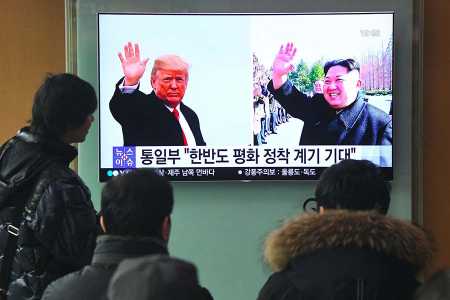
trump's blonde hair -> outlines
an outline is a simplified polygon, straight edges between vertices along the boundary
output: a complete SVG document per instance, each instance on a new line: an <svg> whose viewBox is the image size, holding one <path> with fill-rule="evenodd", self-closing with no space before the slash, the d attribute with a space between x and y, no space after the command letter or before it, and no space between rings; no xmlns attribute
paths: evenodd
<svg viewBox="0 0 450 300"><path fill-rule="evenodd" d="M184 74L185 72L186 80L188 79L188 75L189 65L185 60L180 57L176 55L170 54L166 55L164 55L159 57L155 59L151 74L151 80L153 81L155 78L156 74L158 70L169 70L182 71Z"/></svg>

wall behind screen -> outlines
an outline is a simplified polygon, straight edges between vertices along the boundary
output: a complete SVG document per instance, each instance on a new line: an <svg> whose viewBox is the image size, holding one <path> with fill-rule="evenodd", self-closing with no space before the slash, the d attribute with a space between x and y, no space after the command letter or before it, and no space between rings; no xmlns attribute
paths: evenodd
<svg viewBox="0 0 450 300"><path fill-rule="evenodd" d="M47 72L59 73L65 71L64 8L64 2L51 0L31 1L1 0L0 5L0 40L1 44L0 53L2 60L2 65L0 73L0 92L2 96L0 114L1 125L0 130L0 145L16 133L18 129L24 126L31 117L31 109L34 93L44 79Z"/></svg>
<svg viewBox="0 0 450 300"><path fill-rule="evenodd" d="M173 219L173 229L170 244L170 250L172 254L192 261L198 265L201 282L210 289L216 299L221 300L232 299L240 300L255 299L258 291L270 273L263 265L261 258L261 249L264 236L279 224L283 218L293 215L301 210L301 200L313 195L314 182L230 182L200 183L174 183L176 201ZM288 13L303 12L338 12L395 11L394 31L395 75L394 94L395 99L394 132L394 176L392 196L391 214L401 218L411 219L412 196L411 179L412 170L411 161L411 143L412 88L411 84L412 68L413 0L345 1L345 5L330 0L296 1L259 1L257 8L253 1L246 0L242 1L159 1L161 2L110 0L95 1L89 0L79 0L77 14L78 58L77 67L79 75L97 87L97 27L96 12L168 12L173 13L204 12L284 12ZM80 146L79 173L87 182L92 192L94 202L99 206L101 185L98 181L98 123L96 122L91 130L86 142ZM325 37L331 34L339 34L338 25L327 32L319 32Z"/></svg>

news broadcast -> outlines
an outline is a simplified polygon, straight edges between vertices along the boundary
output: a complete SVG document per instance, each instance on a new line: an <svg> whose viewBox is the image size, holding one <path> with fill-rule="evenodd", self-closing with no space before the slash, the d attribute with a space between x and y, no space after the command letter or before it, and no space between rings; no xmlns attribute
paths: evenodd
<svg viewBox="0 0 450 300"><path fill-rule="evenodd" d="M320 14L158 14L98 13L99 146L99 177L101 182L136 168L154 168L172 181L206 181L317 180L326 168L344 159L366 159L380 166L386 179L393 180L392 148L393 144L393 12L361 13L327 13Z"/></svg>

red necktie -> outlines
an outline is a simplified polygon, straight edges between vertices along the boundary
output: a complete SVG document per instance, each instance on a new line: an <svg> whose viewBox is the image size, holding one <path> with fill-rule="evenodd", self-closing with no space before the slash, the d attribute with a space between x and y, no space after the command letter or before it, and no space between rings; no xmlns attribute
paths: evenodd
<svg viewBox="0 0 450 300"><path fill-rule="evenodd" d="M176 120L179 121L179 113L177 109L175 107L172 112ZM183 145L185 146L189 145L187 143L187 140L182 128L181 129L183 138ZM181 127L181 123L180 126Z"/></svg>

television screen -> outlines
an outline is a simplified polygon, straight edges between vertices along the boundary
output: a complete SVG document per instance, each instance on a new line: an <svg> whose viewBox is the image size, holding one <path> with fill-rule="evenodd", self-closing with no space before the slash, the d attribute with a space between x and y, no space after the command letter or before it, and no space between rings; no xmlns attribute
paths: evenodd
<svg viewBox="0 0 450 300"><path fill-rule="evenodd" d="M387 179L392 179L393 24L394 13L389 12L368 13L274 14L138 14L98 13L98 54L100 117L99 170L101 181L136 168L154 168L174 181L245 180L316 180L325 168L344 159L367 159L381 167Z"/></svg>

